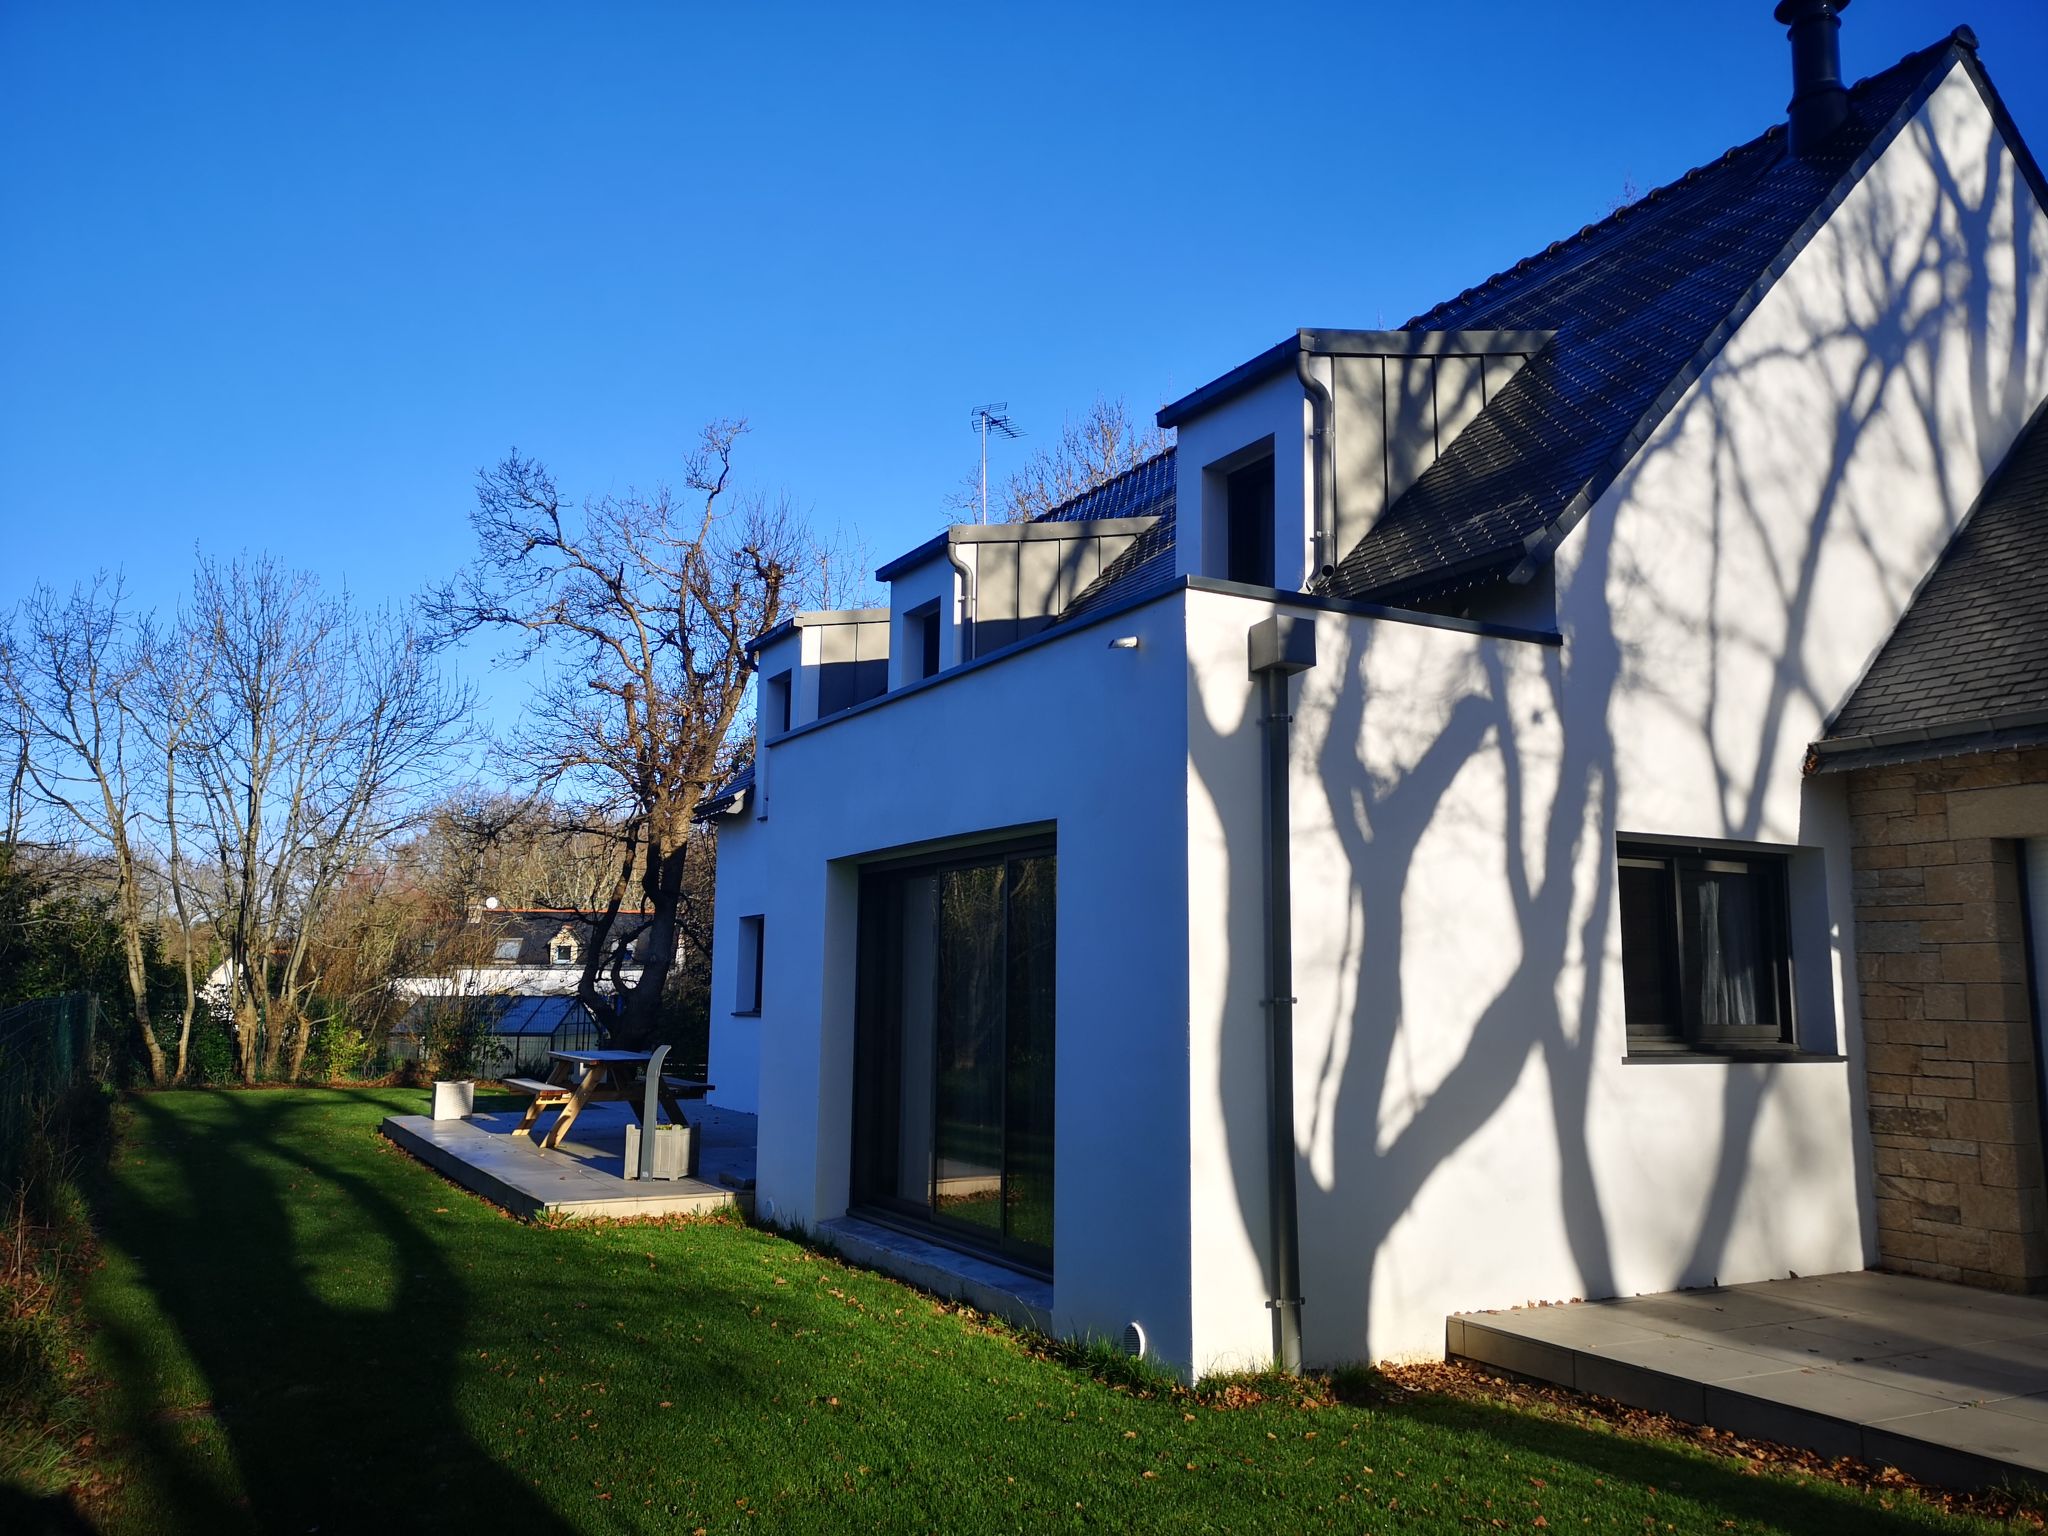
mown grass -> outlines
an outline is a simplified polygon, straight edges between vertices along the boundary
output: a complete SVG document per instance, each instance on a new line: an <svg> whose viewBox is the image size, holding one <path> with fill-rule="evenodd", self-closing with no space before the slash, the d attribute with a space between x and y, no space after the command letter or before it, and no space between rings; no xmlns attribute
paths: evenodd
<svg viewBox="0 0 2048 1536"><path fill-rule="evenodd" d="M1284 1400L1222 1411L1132 1371L1114 1386L1089 1375L1087 1350L1047 1350L778 1236L725 1220L618 1227L516 1224L380 1142L381 1116L422 1107L418 1092L171 1092L137 1099L95 1206L105 1257L88 1293L98 1367L110 1384L97 1409L118 1450L119 1489L97 1517L121 1532L473 1529L584 1531L1173 1529L1177 1531L1527 1529L1613 1531L1867 1533L1990 1530L1900 1495L1886 1497L1489 1405L1422 1397L1391 1406L1302 1408Z"/></svg>

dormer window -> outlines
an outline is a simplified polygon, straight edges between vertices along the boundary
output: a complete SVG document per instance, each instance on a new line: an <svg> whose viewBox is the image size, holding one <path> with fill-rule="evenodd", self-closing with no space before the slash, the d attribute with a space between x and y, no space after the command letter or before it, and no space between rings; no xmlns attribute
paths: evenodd
<svg viewBox="0 0 2048 1536"><path fill-rule="evenodd" d="M580 942L566 925L550 940L550 956L553 964L564 966L576 964L580 958Z"/></svg>
<svg viewBox="0 0 2048 1536"><path fill-rule="evenodd" d="M1226 552L1225 579L1254 586L1271 587L1275 585L1275 560L1276 542L1274 460L1271 453L1228 474L1225 484Z"/></svg>
<svg viewBox="0 0 2048 1536"><path fill-rule="evenodd" d="M940 669L941 621L938 604L933 603L909 615L910 636L915 648L912 653L917 669L912 680L920 680L936 676Z"/></svg>

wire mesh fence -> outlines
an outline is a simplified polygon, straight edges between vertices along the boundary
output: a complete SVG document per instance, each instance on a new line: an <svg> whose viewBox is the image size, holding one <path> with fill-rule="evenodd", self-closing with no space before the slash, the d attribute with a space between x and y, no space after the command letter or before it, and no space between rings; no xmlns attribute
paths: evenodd
<svg viewBox="0 0 2048 1536"><path fill-rule="evenodd" d="M0 1188L11 1188L21 1172L33 1139L41 1133L46 1112L73 1087L89 1079L97 1070L94 1054L101 1006L94 994L81 991L35 1000L0 1011Z"/></svg>

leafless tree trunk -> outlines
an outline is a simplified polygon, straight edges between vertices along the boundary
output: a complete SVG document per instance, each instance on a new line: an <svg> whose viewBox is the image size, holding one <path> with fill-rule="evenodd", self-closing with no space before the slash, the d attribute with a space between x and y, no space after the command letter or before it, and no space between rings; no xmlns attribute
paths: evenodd
<svg viewBox="0 0 2048 1536"><path fill-rule="evenodd" d="M486 630L511 636L515 660L539 658L550 667L530 709L522 750L537 792L590 795L593 825L609 828L615 841L613 873L584 956L578 994L615 1045L641 1049L657 1037L662 994L691 917L688 873L695 807L744 750L730 739L744 705L753 663L747 642L779 621L807 562L805 541L787 507L730 493L733 451L745 424L727 421L707 428L685 476L692 501L681 503L665 489L565 506L545 466L514 454L478 477L477 558L431 605L450 637ZM624 982L630 948L642 967L635 985Z"/></svg>
<svg viewBox="0 0 2048 1536"><path fill-rule="evenodd" d="M136 795L146 771L147 737L135 726L145 682L147 642L128 611L120 578L101 573L63 598L40 584L21 605L0 663L0 682L21 723L27 746L20 770L28 786L105 850L114 870L115 904L129 987L132 1019L154 1083L166 1081L166 1063L149 1014L144 870L139 859Z"/></svg>
<svg viewBox="0 0 2048 1536"><path fill-rule="evenodd" d="M367 852L424 813L425 795L451 752L472 703L468 692L445 684L418 633L389 614L359 614L344 600L324 597L312 578L267 560L201 564L189 622L210 674L192 766L219 885L218 925L227 950L236 1019L238 1068L246 1079L301 1071L312 1034L304 1006L319 974L308 962L308 940L323 905Z"/></svg>
<svg viewBox="0 0 2048 1536"><path fill-rule="evenodd" d="M148 685L142 723L154 746L161 796L164 873L178 930L183 997L170 1081L183 1083L188 1071L191 1034L198 1007L198 980L193 938L194 918L188 894L190 882L181 827L189 808L180 774L182 756L200 756L204 745L195 739L211 680L211 650L190 626L180 624L167 635L157 637L147 651Z"/></svg>

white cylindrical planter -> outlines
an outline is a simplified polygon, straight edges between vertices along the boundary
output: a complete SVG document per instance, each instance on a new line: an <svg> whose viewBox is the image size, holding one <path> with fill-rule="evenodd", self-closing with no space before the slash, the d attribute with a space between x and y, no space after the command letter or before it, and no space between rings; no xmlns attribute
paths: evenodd
<svg viewBox="0 0 2048 1536"><path fill-rule="evenodd" d="M450 1081L438 1079L433 1086L433 1100L432 1117L435 1121L462 1119L473 1113L475 1084L473 1080Z"/></svg>

